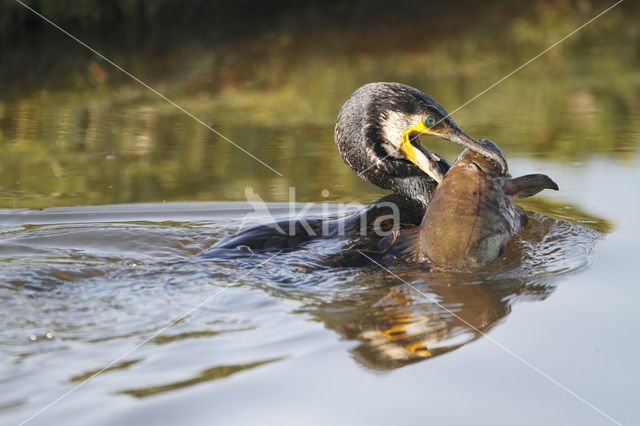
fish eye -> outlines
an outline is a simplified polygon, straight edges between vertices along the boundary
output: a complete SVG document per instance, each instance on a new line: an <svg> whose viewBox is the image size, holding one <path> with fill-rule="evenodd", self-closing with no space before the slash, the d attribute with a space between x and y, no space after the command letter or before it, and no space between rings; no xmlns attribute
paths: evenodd
<svg viewBox="0 0 640 426"><path fill-rule="evenodd" d="M423 118L423 122L427 127L431 127L436 124L437 120L436 119L433 115L429 115Z"/></svg>

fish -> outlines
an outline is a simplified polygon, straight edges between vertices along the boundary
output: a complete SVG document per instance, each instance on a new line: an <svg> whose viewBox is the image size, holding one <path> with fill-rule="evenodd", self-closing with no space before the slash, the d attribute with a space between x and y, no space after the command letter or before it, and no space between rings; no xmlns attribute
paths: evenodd
<svg viewBox="0 0 640 426"><path fill-rule="evenodd" d="M415 259L426 260L436 268L457 271L475 270L495 261L503 256L510 241L527 223L527 211L514 204L514 197L522 198L534 195L545 189L559 190L558 185L545 174L531 174L514 178L497 163L466 148L447 172L435 191L418 228L405 232L400 232L392 244L386 243L388 247L395 246L389 253L405 255L409 252ZM504 160L504 155L496 143L483 138L479 143L500 155Z"/></svg>

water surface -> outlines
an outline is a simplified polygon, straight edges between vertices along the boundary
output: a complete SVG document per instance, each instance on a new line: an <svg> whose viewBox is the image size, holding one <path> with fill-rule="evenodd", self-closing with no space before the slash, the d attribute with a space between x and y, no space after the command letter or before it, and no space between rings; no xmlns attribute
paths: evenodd
<svg viewBox="0 0 640 426"><path fill-rule="evenodd" d="M79 47L53 35L41 49L56 47L71 72L15 81L0 101L0 414L3 424L19 424L69 392L27 424L187 423L192 424L388 424L426 422L437 424L611 424L610 417L625 424L639 424L638 311L637 260L639 233L637 183L640 179L640 89L637 27L632 9L615 11L452 116L469 135L494 139L505 152L512 174L546 173L559 184L560 191L528 199L523 205L537 212L532 226L515 239L505 260L477 274L445 274L389 260L386 271L374 265L358 268L308 268L342 247L342 241L323 241L292 253L230 253L226 258L204 261L196 255L247 224L292 216L287 203L294 187L296 202L319 202L304 214L313 217L339 217L338 203L368 203L386 193L360 180L339 158L332 139L333 124L340 105L358 85L371 81L396 80L421 88L451 111L592 16L596 9L586 3L579 7L540 8L525 16L496 15L496 26L468 15L465 30L440 33L425 41L422 27L393 32L377 28L346 32L338 28L296 35L272 34L262 40L237 41L233 49L183 39L143 64L135 52L115 45L122 61L164 93L282 173L278 175L134 83L127 82L101 62L71 52ZM423 143L453 161L460 149L425 137ZM265 201L271 215L251 210L245 199L248 190Z"/></svg>

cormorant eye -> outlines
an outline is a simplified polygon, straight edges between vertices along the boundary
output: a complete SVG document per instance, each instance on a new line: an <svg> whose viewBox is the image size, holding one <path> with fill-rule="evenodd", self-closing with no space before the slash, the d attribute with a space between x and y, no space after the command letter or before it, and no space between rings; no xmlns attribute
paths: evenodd
<svg viewBox="0 0 640 426"><path fill-rule="evenodd" d="M423 122L427 127L431 127L436 124L437 120L436 119L433 115L429 115L423 118Z"/></svg>

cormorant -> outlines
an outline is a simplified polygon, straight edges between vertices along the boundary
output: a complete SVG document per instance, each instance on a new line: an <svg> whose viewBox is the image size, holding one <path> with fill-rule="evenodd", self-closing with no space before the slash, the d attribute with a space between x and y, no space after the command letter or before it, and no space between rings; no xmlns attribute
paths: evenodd
<svg viewBox="0 0 640 426"><path fill-rule="evenodd" d="M288 220L266 225L259 225L242 231L215 244L210 256L210 251L203 253L204 257L214 257L215 249L225 249L246 246L253 250L289 250L313 239L331 237L341 233L348 235L356 235L363 230L369 230L378 218L399 213L398 223L391 224L402 228L419 225L433 192L450 166L441 156L426 149L417 138L421 135L434 135L475 151L494 161L506 172L506 164L503 158L480 144L461 130L440 105L418 89L400 83L378 82L364 85L355 91L342 106L337 119L334 135L336 144L343 159L360 177L382 188L392 190L393 194L384 197L363 210L347 217L326 222L321 219ZM390 203L397 207L393 210Z"/></svg>
<svg viewBox="0 0 640 426"><path fill-rule="evenodd" d="M337 147L344 161L363 179L385 189L390 189L399 196L419 201L425 208L435 188L449 168L449 164L437 154L431 152L420 143L419 135L434 135L471 149L498 163L506 171L506 164L503 158L476 141L461 130L442 107L418 89L397 83L371 83L358 88L340 109L334 134Z"/></svg>

